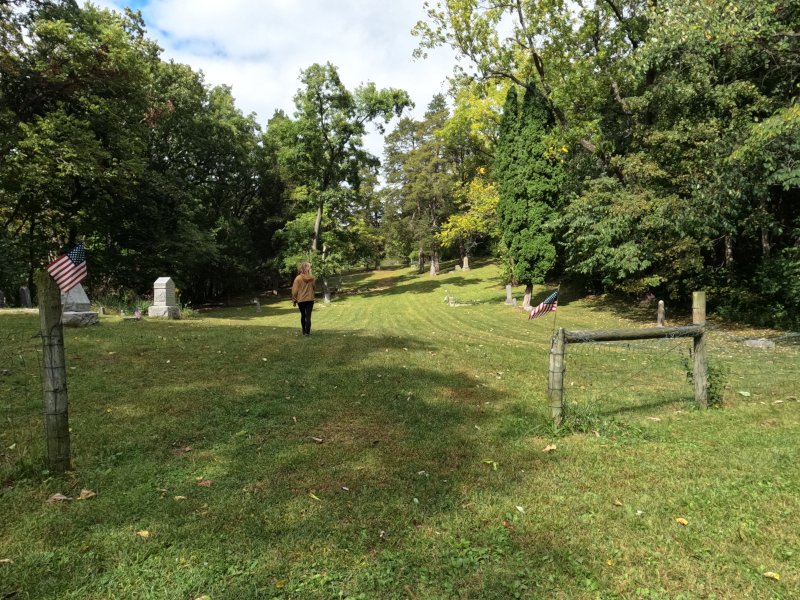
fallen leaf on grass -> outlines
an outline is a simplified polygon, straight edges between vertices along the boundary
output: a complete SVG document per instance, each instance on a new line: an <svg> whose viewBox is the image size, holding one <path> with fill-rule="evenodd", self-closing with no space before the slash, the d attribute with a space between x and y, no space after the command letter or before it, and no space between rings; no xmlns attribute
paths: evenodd
<svg viewBox="0 0 800 600"><path fill-rule="evenodd" d="M312 436L311 439L316 443L321 444L325 441L321 438Z"/></svg>
<svg viewBox="0 0 800 600"><path fill-rule="evenodd" d="M763 573L763 576L770 579L777 581L781 580L780 579L780 575L779 574L775 572L768 571Z"/></svg>
<svg viewBox="0 0 800 600"><path fill-rule="evenodd" d="M140 530L135 532L135 535L143 539L148 539L150 536L150 532L146 530Z"/></svg>
<svg viewBox="0 0 800 600"><path fill-rule="evenodd" d="M481 461L485 464L488 464L492 466L493 470L497 471L498 467L498 463L495 461L491 459L484 459Z"/></svg>
<svg viewBox="0 0 800 600"><path fill-rule="evenodd" d="M738 393L743 396L746 397L750 397L751 395L751 393L747 391L739 391Z"/></svg>
<svg viewBox="0 0 800 600"><path fill-rule="evenodd" d="M547 445L546 447L542 449L542 453L543 452L547 453L557 449L557 446L554 444L550 444L552 445Z"/></svg>
<svg viewBox="0 0 800 600"><path fill-rule="evenodd" d="M178 495L174 496L174 498L175 501L182 501L187 499L187 497L185 496Z"/></svg>
<svg viewBox="0 0 800 600"><path fill-rule="evenodd" d="M657 422L661 421L661 418L657 417L654 417L650 416L652 417L647 417L647 419L652 421Z"/></svg>
<svg viewBox="0 0 800 600"><path fill-rule="evenodd" d="M204 595L196 598L193 600L212 600L210 596L206 595Z"/></svg>
<svg viewBox="0 0 800 600"><path fill-rule="evenodd" d="M321 502L321 499L314 494L313 493L309 493L309 497L313 499L314 500Z"/></svg>
<svg viewBox="0 0 800 600"><path fill-rule="evenodd" d="M521 506L518 505L514 508L516 508L516 510L522 514L525 514L525 509Z"/></svg>
<svg viewBox="0 0 800 600"><path fill-rule="evenodd" d="M505 528L510 530L514 530L514 528L512 524L508 521L503 519L502 524Z"/></svg>
<svg viewBox="0 0 800 600"><path fill-rule="evenodd" d="M86 489L82 489L78 498L76 499L81 500L86 500L94 497L97 495L96 492L89 490Z"/></svg>
<svg viewBox="0 0 800 600"><path fill-rule="evenodd" d="M0 559L0 564L12 564L15 562L11 559Z"/></svg>
<svg viewBox="0 0 800 600"><path fill-rule="evenodd" d="M212 480L205 479L198 482L197 485L203 487L211 487L213 482L212 481Z"/></svg>
<svg viewBox="0 0 800 600"><path fill-rule="evenodd" d="M684 518L680 517L681 518L676 518L675 521L679 524L686 526L688 525L688 520Z"/></svg>
<svg viewBox="0 0 800 600"><path fill-rule="evenodd" d="M614 505L619 507L623 506L623 502L618 499L615 499L613 502Z"/></svg>
<svg viewBox="0 0 800 600"><path fill-rule="evenodd" d="M72 498L66 496L60 493L56 493L51 496L47 501L48 503L52 503L68 501L72 499Z"/></svg>

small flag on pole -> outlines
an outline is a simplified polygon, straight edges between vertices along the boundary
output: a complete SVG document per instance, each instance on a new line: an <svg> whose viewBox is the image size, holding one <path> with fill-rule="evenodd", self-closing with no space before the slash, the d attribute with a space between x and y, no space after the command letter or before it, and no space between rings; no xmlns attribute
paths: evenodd
<svg viewBox="0 0 800 600"><path fill-rule="evenodd" d="M546 297L544 301L532 309L529 314L529 320L533 319L549 312L557 310L558 290L553 292L553 293Z"/></svg>
<svg viewBox="0 0 800 600"><path fill-rule="evenodd" d="M81 282L85 278L87 273L86 262L86 252L83 244L79 243L68 252L60 256L51 262L47 267L47 271L53 277L63 294L67 293Z"/></svg>

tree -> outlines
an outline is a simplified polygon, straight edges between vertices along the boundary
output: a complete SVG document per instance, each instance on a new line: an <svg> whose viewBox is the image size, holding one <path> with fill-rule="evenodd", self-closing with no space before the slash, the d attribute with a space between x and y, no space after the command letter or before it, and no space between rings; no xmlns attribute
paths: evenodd
<svg viewBox="0 0 800 600"><path fill-rule="evenodd" d="M443 246L450 247L454 246L458 248L463 270L469 270L469 258L473 250L482 238L498 238L500 234L497 219L497 210L499 199L497 188L493 183L487 182L481 177L474 179L466 186L462 210L451 215L443 225L437 237Z"/></svg>
<svg viewBox="0 0 800 600"><path fill-rule="evenodd" d="M47 256L80 235L86 237L89 248L96 242L90 238L98 221L106 219L108 205L130 199L136 183L143 173L146 129L142 119L148 106L149 72L157 47L141 36L141 21L130 12L121 15L89 7L80 10L73 2L56 3L44 2L17 17L17 35L5 36L2 61L7 67L0 82L0 120L15 127L2 127L3 158L0 164L2 205L0 219L13 244L25 247L27 278L30 284L34 268L46 262Z"/></svg>
<svg viewBox="0 0 800 600"><path fill-rule="evenodd" d="M342 83L336 68L328 62L325 66L314 64L301 74L302 87L295 96L294 146L292 171L295 178L307 186L316 200L316 218L310 246L314 252L318 250L325 204L343 183L358 188L360 170L365 164L377 169L378 159L364 150L362 138L368 123L373 123L379 130L395 116L400 116L405 108L412 104L407 92L397 89L379 89L371 82L350 93Z"/></svg>
<svg viewBox="0 0 800 600"><path fill-rule="evenodd" d="M424 271L424 258L427 253L431 258L430 274L435 275L439 273L439 242L436 236L442 224L452 211L458 177L452 168L453 163L447 152L447 146L439 134L448 117L448 110L443 96L437 95L431 101L422 120L418 121L408 118L401 119L396 128L387 136L385 153L386 159L385 169L387 184L390 189L388 196L387 220L402 224L416 245L420 272Z"/></svg>
<svg viewBox="0 0 800 600"><path fill-rule="evenodd" d="M3 21L0 33L0 244L4 258L0 272L0 286L18 285L66 243L83 238L90 253L90 285L94 293L146 292L155 277L169 271L189 297L204 298L253 286L252 278L271 260L273 231L284 224L280 202L282 195L274 148L264 144L254 116L240 114L228 87L207 88L201 75L186 66L160 61L160 49L147 37L140 14L129 11L121 14L89 6L80 9L73 1L19 2L20 10L11 11L6 3L0 4Z"/></svg>
<svg viewBox="0 0 800 600"><path fill-rule="evenodd" d="M553 125L554 119L546 101L534 86L525 90L522 106L518 105L516 88L512 87L508 93L501 124L493 176L498 180L499 198L497 209L502 241L506 249L506 259L511 280L526 285L524 306L529 307L533 284L542 282L555 266L556 252L553 236L553 224L562 176L558 161L546 144L546 133Z"/></svg>

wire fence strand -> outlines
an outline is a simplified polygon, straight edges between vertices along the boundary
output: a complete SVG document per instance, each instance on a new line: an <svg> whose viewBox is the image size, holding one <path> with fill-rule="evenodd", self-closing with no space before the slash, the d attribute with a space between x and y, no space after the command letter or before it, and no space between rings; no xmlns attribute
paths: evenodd
<svg viewBox="0 0 800 600"><path fill-rule="evenodd" d="M645 412L661 405L693 402L692 371L692 339L668 336L658 339L615 341L588 341L566 344L563 400L568 410L593 405L603 413ZM750 347L745 343L754 336L732 334L718 328L707 327L709 350L709 385L714 386L721 402L734 399L767 403L771 402L796 401L800 387L800 334L789 333L763 338L773 343L760 347Z"/></svg>
<svg viewBox="0 0 800 600"><path fill-rule="evenodd" d="M9 473L21 462L34 462L43 458L42 390L40 337L36 331L21 334L7 334L0 337L0 480L5 480Z"/></svg>

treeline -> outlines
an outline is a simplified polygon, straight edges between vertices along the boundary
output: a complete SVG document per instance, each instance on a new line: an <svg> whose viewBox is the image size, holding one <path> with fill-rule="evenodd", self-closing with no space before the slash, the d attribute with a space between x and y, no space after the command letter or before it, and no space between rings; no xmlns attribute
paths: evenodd
<svg viewBox="0 0 800 600"><path fill-rule="evenodd" d="M148 37L140 14L128 10L121 14L69 1L2 1L0 11L0 289L11 290L33 281L33 273L63 248L83 240L90 258L89 288L93 297L148 293L156 277L170 275L188 300L208 300L240 292L276 287L304 255L319 253L318 272L331 273L345 265L379 263L375 186L378 160L363 149L362 138L369 123L384 123L411 103L404 91L377 89L370 83L350 93L342 84L333 65L312 65L302 75L293 119L277 111L263 132L254 115L244 115L235 104L229 88L207 86L201 73L161 58L161 49Z"/></svg>
<svg viewBox="0 0 800 600"><path fill-rule="evenodd" d="M146 293L156 277L169 273L189 299L204 300L278 285L300 259L311 257L323 281L344 268L376 266L385 260L413 261L435 275L441 259L493 254L502 262L506 282L528 286L567 278L592 291L608 290L683 299L694 289L706 289L717 313L761 323L797 326L800 319L800 87L800 6L790 1L601 0L573 3L550 0L475 3L468 0L431 1L427 20L417 25L421 53L440 44L451 45L461 57L452 77L450 98L435 96L420 119L402 115L412 101L404 91L366 85L348 91L333 65L312 65L301 74L293 115L276 112L262 130L253 115L243 115L226 87L209 87L192 68L163 60L137 12L118 14L66 0L0 0L0 289L15 289L64 245L83 239L91 258L91 294ZM387 138L383 166L362 145L367 129L399 117Z"/></svg>
<svg viewBox="0 0 800 600"><path fill-rule="evenodd" d="M497 253L503 260L508 281L530 285L569 277L591 290L614 290L637 295L652 292L663 298L686 299L692 290L706 289L717 313L754 322L798 326L800 316L800 4L792 0L601 0L570 2L559 0L494 1L432 0L426 4L429 17L414 28L420 39L419 54L439 45L450 45L461 57L453 76L454 113L440 131L441 139L469 139L480 164L470 174L469 186L453 196L458 208L437 238L452 242L480 232L463 215L479 215L489 196L495 195Z"/></svg>

